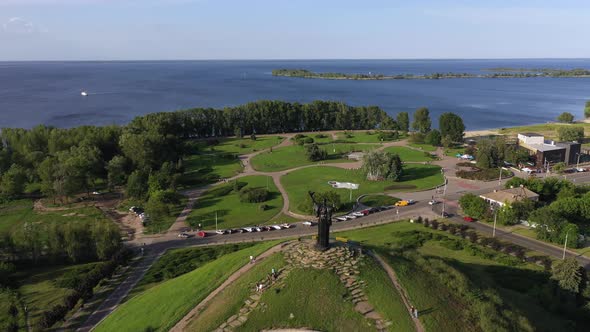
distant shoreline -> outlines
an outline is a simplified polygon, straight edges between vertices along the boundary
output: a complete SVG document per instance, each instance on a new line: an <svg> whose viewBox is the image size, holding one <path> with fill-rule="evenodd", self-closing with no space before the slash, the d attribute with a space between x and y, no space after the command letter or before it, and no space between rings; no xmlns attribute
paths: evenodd
<svg viewBox="0 0 590 332"><path fill-rule="evenodd" d="M291 77L313 79L340 80L393 80L416 79L442 79L495 78L537 78L541 77L558 78L590 78L590 70L578 68L565 70L544 68L533 68L529 69L523 68L499 68L483 69L495 72L488 74L482 74L443 72L419 75L413 74L397 74L393 75L375 74L357 74L322 72L324 73L314 72L304 69L275 69L271 71L273 76Z"/></svg>

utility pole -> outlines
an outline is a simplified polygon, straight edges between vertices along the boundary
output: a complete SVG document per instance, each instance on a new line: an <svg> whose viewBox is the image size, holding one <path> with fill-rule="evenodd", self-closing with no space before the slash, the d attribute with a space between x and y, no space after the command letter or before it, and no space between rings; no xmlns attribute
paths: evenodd
<svg viewBox="0 0 590 332"><path fill-rule="evenodd" d="M499 186L501 185L502 177L502 168L500 165L499 170L499 174L500 172L499 176L499 180L498 184Z"/></svg>
<svg viewBox="0 0 590 332"><path fill-rule="evenodd" d="M565 259L567 244L569 232L569 229L568 232L566 234L564 246L563 252L563 256L562 259Z"/></svg>
<svg viewBox="0 0 590 332"><path fill-rule="evenodd" d="M495 237L496 230L497 214L497 209L495 209L494 212L495 212L494 215L493 233L493 237Z"/></svg>

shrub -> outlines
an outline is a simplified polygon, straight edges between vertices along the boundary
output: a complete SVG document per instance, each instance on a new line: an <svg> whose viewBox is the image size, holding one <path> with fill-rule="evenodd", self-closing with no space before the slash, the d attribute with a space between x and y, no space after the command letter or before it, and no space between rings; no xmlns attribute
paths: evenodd
<svg viewBox="0 0 590 332"><path fill-rule="evenodd" d="M259 207L259 208L261 211L265 211L269 209L270 207L269 205L265 204L261 204Z"/></svg>
<svg viewBox="0 0 590 332"><path fill-rule="evenodd" d="M327 138L328 136L324 134L316 134L315 137L319 139Z"/></svg>
<svg viewBox="0 0 590 332"><path fill-rule="evenodd" d="M261 187L258 187L254 188L246 188L241 190L240 193L240 202L256 203L260 203L265 201L268 200L269 196L269 191L265 188Z"/></svg>
<svg viewBox="0 0 590 332"><path fill-rule="evenodd" d="M396 131L389 131L387 132L379 132L378 137L379 140L382 141L391 141L399 139L399 133Z"/></svg>
<svg viewBox="0 0 590 332"><path fill-rule="evenodd" d="M306 151L306 155L309 161L318 161L327 159L328 155L328 154L325 150L321 149L316 143L307 146Z"/></svg>

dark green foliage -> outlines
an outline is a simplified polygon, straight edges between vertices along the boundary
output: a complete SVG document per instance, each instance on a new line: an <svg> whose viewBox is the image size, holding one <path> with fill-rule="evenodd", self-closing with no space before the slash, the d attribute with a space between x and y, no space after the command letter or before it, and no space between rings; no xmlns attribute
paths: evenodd
<svg viewBox="0 0 590 332"><path fill-rule="evenodd" d="M15 272L16 270L15 266L11 263L5 262L0 262L0 289L4 287L5 287L9 286L10 282L10 278L11 274Z"/></svg>
<svg viewBox="0 0 590 332"><path fill-rule="evenodd" d="M396 131L380 131L378 135L378 139L381 141L393 141L399 139L399 133Z"/></svg>
<svg viewBox="0 0 590 332"><path fill-rule="evenodd" d="M576 141L580 142L583 140L584 136L584 127L583 127L561 126L563 127L558 128L558 132L559 140L564 141Z"/></svg>
<svg viewBox="0 0 590 332"><path fill-rule="evenodd" d="M390 153L382 151L371 151L364 155L363 160L363 170L368 180L383 180L400 181L403 171L403 164L398 154Z"/></svg>
<svg viewBox="0 0 590 332"><path fill-rule="evenodd" d="M535 231L538 239L544 240L555 243L563 244L567 234L568 240L568 246L575 248L579 247L579 229L577 225L569 222L559 214L554 211L549 207L543 207L530 213L529 222L536 224Z"/></svg>
<svg viewBox="0 0 590 332"><path fill-rule="evenodd" d="M459 199L459 203L465 214L469 216L477 219L481 219L489 217L489 206L484 199L480 197L470 193L464 195Z"/></svg>
<svg viewBox="0 0 590 332"><path fill-rule="evenodd" d="M255 203L260 203L268 200L269 198L269 193L267 189L265 188L259 187L255 187L257 188L245 188L240 191L240 201L242 202Z"/></svg>
<svg viewBox="0 0 590 332"><path fill-rule="evenodd" d="M126 196L130 198L140 199L139 200L143 199L147 196L148 192L148 175L144 172L140 170L134 170L130 175L127 181L126 192Z"/></svg>
<svg viewBox="0 0 590 332"><path fill-rule="evenodd" d="M157 261L153 265L147 272L144 278L139 282L139 286L171 279L194 270L199 267L224 255L250 247L254 244L252 243L243 243L239 244L225 245L198 248L193 248L181 249L170 251L165 254Z"/></svg>
<svg viewBox="0 0 590 332"><path fill-rule="evenodd" d="M426 107L422 107L422 108L417 109L414 114L414 120L412 124L412 128L417 131L423 134L425 134L431 130L431 121L429 111Z"/></svg>
<svg viewBox="0 0 590 332"><path fill-rule="evenodd" d="M465 128L462 118L453 113L447 112L442 114L439 118L439 126L440 132L442 137L449 136L453 142L463 142L463 139Z"/></svg>
<svg viewBox="0 0 590 332"><path fill-rule="evenodd" d="M590 101L586 101L584 111L584 115L586 118L590 118Z"/></svg>
<svg viewBox="0 0 590 332"><path fill-rule="evenodd" d="M574 115L568 112L563 112L557 117L557 121L559 122L566 123L572 123L574 119Z"/></svg>
<svg viewBox="0 0 590 332"><path fill-rule="evenodd" d="M26 172L24 168L14 163L0 178L0 194L11 198L13 197L17 197L23 193L25 186L27 178Z"/></svg>
<svg viewBox="0 0 590 332"><path fill-rule="evenodd" d="M471 170L460 170L456 172L456 175L461 178L469 179L474 180L488 181L495 180L499 179L500 171L502 172L502 178L507 178L513 175L513 173L509 171L505 170L500 170L500 168L485 168L483 169L477 166L468 162L463 162L456 165L463 167L469 167Z"/></svg>
<svg viewBox="0 0 590 332"><path fill-rule="evenodd" d="M425 136L424 141L427 144L429 144L433 146L440 146L441 144L441 132L435 129L433 129Z"/></svg>
<svg viewBox="0 0 590 332"><path fill-rule="evenodd" d="M326 151L322 149L315 143L311 144L306 147L306 155L309 161L319 161L327 159L328 155L327 151Z"/></svg>
<svg viewBox="0 0 590 332"><path fill-rule="evenodd" d="M402 112L398 113L396 118L398 129L403 132L406 132L406 134L409 130L409 116L407 112Z"/></svg>
<svg viewBox="0 0 590 332"><path fill-rule="evenodd" d="M553 263L552 268L552 279L556 280L562 289L571 292L575 294L579 293L582 288L584 270L575 258L571 257L564 260L558 260Z"/></svg>

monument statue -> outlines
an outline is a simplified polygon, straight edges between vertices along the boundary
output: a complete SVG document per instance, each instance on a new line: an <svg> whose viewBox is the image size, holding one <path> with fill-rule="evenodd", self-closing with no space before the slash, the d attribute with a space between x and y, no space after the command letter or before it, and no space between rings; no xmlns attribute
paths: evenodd
<svg viewBox="0 0 590 332"><path fill-rule="evenodd" d="M324 197L323 202L317 202L314 197L315 193L310 191L309 194L313 203L313 210L315 215L318 219L318 233L316 247L318 250L323 251L327 250L329 247L329 229L332 223L332 218L333 206L329 204Z"/></svg>

